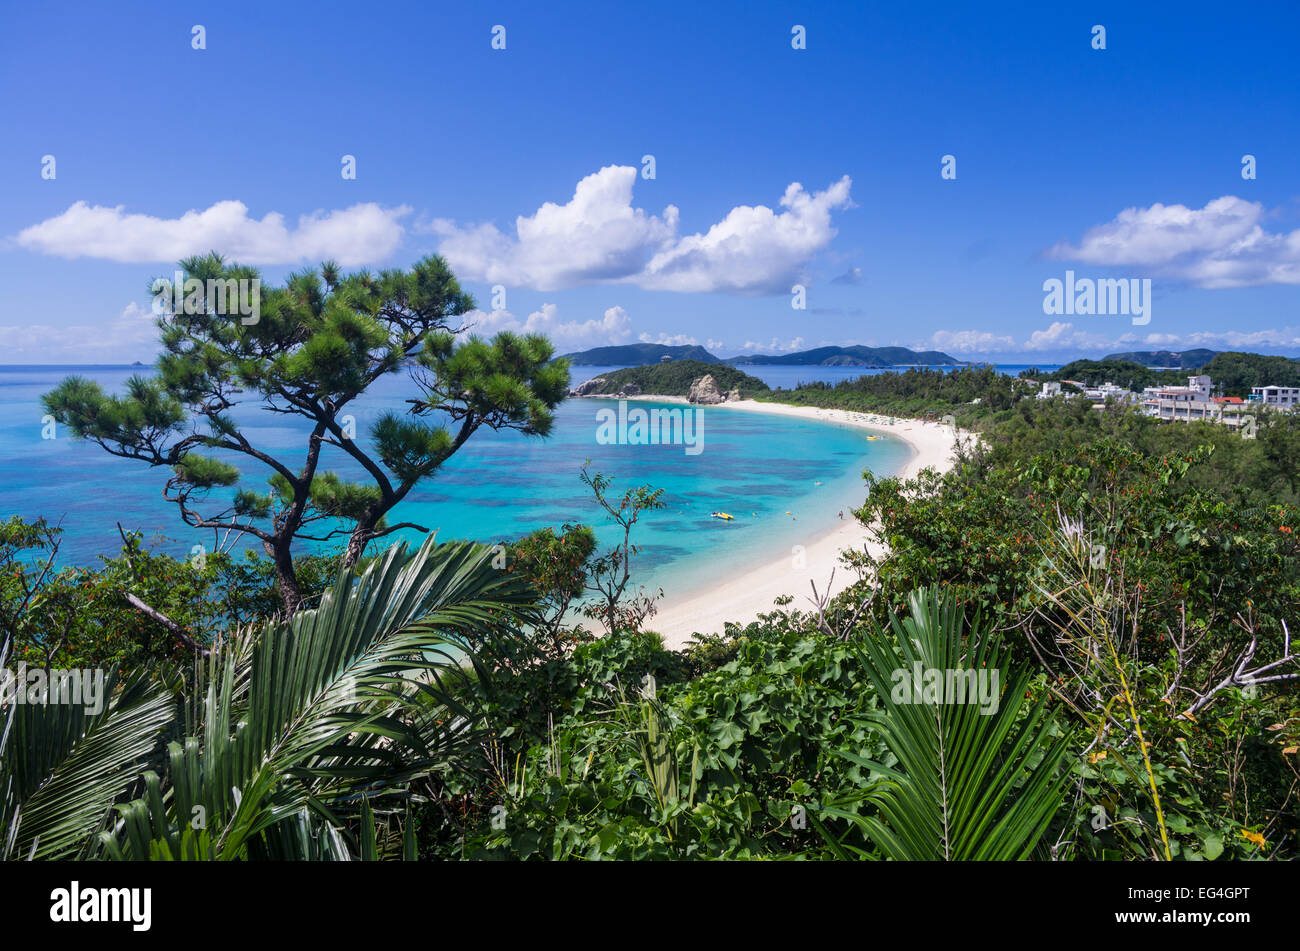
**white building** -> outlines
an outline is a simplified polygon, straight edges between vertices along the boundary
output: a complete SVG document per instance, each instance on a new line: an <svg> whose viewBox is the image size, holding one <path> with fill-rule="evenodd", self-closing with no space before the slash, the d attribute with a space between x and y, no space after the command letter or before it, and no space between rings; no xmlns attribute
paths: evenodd
<svg viewBox="0 0 1300 951"><path fill-rule="evenodd" d="M1136 394L1126 388L1118 386L1110 382L1106 382L1100 386L1092 387L1080 385L1084 396L1098 404L1102 404L1112 400L1122 403L1128 403L1138 398Z"/></svg>
<svg viewBox="0 0 1300 951"><path fill-rule="evenodd" d="M1142 401L1143 413L1167 421L1189 422L1202 420L1220 423L1231 428L1238 428L1250 414L1250 404L1239 401L1231 401L1223 399L1206 400L1160 399Z"/></svg>
<svg viewBox="0 0 1300 951"><path fill-rule="evenodd" d="M1176 386L1148 387L1143 390L1142 396L1144 400L1167 400L1187 402L1192 401L1209 402L1213 394L1213 385L1210 377L1204 375L1188 376L1188 386Z"/></svg>
<svg viewBox="0 0 1300 951"><path fill-rule="evenodd" d="M1241 426L1244 419L1250 415L1250 405L1237 398L1213 397L1214 386L1209 375L1188 376L1188 386L1158 387L1146 387L1140 399L1140 409L1143 414L1167 421L1189 422L1199 420L1215 421L1234 428Z"/></svg>
<svg viewBox="0 0 1300 951"><path fill-rule="evenodd" d="M1267 406L1282 409L1290 409L1300 404L1300 387L1263 386L1252 388L1251 401L1261 403Z"/></svg>

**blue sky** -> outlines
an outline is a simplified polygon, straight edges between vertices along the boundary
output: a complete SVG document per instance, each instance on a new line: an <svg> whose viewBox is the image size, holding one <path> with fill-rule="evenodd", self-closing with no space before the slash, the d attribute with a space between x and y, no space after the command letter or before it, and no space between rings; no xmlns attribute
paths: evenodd
<svg viewBox="0 0 1300 951"><path fill-rule="evenodd" d="M184 254L213 247L276 280L329 256L353 267L405 266L431 251L445 254L480 303L479 329L526 328L550 332L562 350L645 339L706 344L721 354L845 343L934 347L963 357L1045 362L1124 349L1207 347L1300 354L1300 96L1294 73L1300 13L1294 3L1258 3L1238 11L1209 4L1078 3L973 5L751 4L464 4L118 4L9 7L0 36L0 276L0 363L126 362L154 357L147 285ZM1044 280L1078 276L1152 280L1151 323L1136 327L1128 316L1044 315ZM791 308L792 284L807 287L806 310ZM956 179L941 179L941 156L956 157ZM806 27L806 50L791 49L793 25ZM356 180L340 176L343 155L356 156ZM1256 156L1257 179L1242 179L1244 154ZM193 25L205 27L207 49L192 50ZM1106 50L1092 49L1094 24L1106 27ZM496 24L506 27L506 49L490 48ZM639 175L645 154L655 156L655 179ZM41 178L44 156L55 156L56 178ZM493 286L505 287L505 307L493 308Z"/></svg>

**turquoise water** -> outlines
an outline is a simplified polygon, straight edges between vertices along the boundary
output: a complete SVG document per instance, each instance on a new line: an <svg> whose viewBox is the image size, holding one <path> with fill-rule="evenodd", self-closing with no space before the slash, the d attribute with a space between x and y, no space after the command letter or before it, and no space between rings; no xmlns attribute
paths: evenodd
<svg viewBox="0 0 1300 951"><path fill-rule="evenodd" d="M391 522L410 521L438 531L441 538L468 538L491 543L515 539L530 531L568 521L592 523L605 545L617 541L616 527L606 522L578 477L583 463L614 478L616 492L642 483L664 489L665 510L647 514L633 536L642 547L633 580L678 596L720 581L740 569L788 556L793 545L808 543L838 522L837 511L862 503L862 468L890 475L910 459L910 448L894 438L868 441L862 431L846 426L729 409L703 408L703 451L691 456L682 445L602 445L597 442L597 412L615 401L575 399L560 405L552 435L546 439L482 430L433 478L420 485L389 517ZM160 494L168 473L135 461L111 456L95 445L72 440L60 426L54 439L43 439L39 397L70 372L88 376L114 392L142 368L0 367L0 514L47 518L64 526L63 564L89 564L120 547L116 525L144 532L153 548L184 558L197 543L212 549L212 532L189 529ZM296 467L303 443L299 426L251 407L236 413L253 445L266 446ZM354 408L359 439L380 411L404 409L410 386L400 377L388 378ZM326 448L325 465L351 477L361 472L343 453ZM241 458L248 486L261 490L266 474ZM734 514L734 523L709 518L714 509ZM602 368L574 368L573 380L583 379ZM215 492L209 507L220 509ZM769 368L784 374L797 368Z"/></svg>

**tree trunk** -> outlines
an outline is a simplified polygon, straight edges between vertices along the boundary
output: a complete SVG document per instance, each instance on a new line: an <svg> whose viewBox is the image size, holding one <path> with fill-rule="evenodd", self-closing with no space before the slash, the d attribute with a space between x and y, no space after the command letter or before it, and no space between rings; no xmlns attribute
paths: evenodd
<svg viewBox="0 0 1300 951"><path fill-rule="evenodd" d="M343 568L353 568L364 553L366 547L372 537L372 533L383 513L371 508L367 508L358 520L350 537L343 559Z"/></svg>
<svg viewBox="0 0 1300 951"><path fill-rule="evenodd" d="M369 533L372 527L359 522L357 527L350 536L343 560L343 568L350 568L354 567L364 552L366 546L370 540Z"/></svg>
<svg viewBox="0 0 1300 951"><path fill-rule="evenodd" d="M287 541L283 540L274 546L264 542L264 547L272 559L277 578L277 584L282 602L284 618L289 619L302 607L304 602L294 568L290 547Z"/></svg>

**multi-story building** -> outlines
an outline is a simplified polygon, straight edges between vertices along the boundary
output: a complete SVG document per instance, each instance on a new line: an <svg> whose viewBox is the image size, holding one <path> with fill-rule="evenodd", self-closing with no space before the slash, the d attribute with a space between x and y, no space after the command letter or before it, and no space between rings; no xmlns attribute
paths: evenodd
<svg viewBox="0 0 1300 951"><path fill-rule="evenodd" d="M1252 406L1239 400L1233 401L1220 399L1202 400L1172 399L1143 400L1142 406L1145 413L1163 420L1187 422L1202 420L1217 422L1233 428L1240 426L1245 418L1250 415Z"/></svg>
<svg viewBox="0 0 1300 951"><path fill-rule="evenodd" d="M1098 404L1102 404L1109 400L1114 400L1125 403L1129 402L1137 398L1133 392L1123 387L1117 386L1109 381L1099 386L1091 387L1080 383L1076 385L1081 388L1084 396Z"/></svg>
<svg viewBox="0 0 1300 951"><path fill-rule="evenodd" d="M1188 422L1202 420L1217 422L1233 428L1240 427L1252 411L1252 405L1236 397L1213 397L1213 384L1210 376L1189 376L1187 387L1149 387L1144 390L1140 403L1141 411L1146 415L1168 421Z"/></svg>
<svg viewBox="0 0 1300 951"><path fill-rule="evenodd" d="M1126 388L1114 384L1110 382L1106 382L1101 387L1097 388L1097 396L1102 402L1111 399L1125 403L1130 402L1136 398L1136 394Z"/></svg>
<svg viewBox="0 0 1300 951"><path fill-rule="evenodd" d="M1146 400L1194 401L1211 401L1213 389L1211 377L1203 375L1188 376L1188 386L1178 386L1148 387L1143 390L1142 396Z"/></svg>
<svg viewBox="0 0 1300 951"><path fill-rule="evenodd" d="M1270 386L1253 387L1250 400L1270 407L1282 409L1290 409L1300 405L1300 387Z"/></svg>

